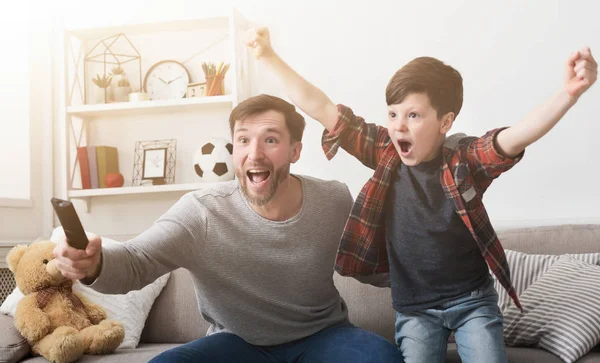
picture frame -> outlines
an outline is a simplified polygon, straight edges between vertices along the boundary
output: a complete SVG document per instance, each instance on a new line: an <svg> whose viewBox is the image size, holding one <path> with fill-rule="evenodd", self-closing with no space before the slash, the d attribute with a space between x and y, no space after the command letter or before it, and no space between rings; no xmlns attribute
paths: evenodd
<svg viewBox="0 0 600 363"><path fill-rule="evenodd" d="M142 180L162 179L166 178L167 148L157 148L155 149L146 149L142 152L144 153L142 167Z"/></svg>
<svg viewBox="0 0 600 363"><path fill-rule="evenodd" d="M139 141L135 144L133 177L132 186L174 184L175 180L176 150L176 139L164 139L162 140Z"/></svg>

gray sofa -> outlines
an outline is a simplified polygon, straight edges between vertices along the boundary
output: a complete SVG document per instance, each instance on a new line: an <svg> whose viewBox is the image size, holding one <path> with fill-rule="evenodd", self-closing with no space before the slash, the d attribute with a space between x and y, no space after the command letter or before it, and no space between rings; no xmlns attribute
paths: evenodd
<svg viewBox="0 0 600 363"><path fill-rule="evenodd" d="M80 362L145 362L162 351L203 336L208 326L198 312L192 284L187 271L177 270L173 274L165 288L155 302L148 318L138 349L119 350L115 354L104 356L85 356ZM565 225L500 231L499 236L505 248L521 251L526 253L549 254L600 252L600 225ZM377 288L360 283L353 279L335 275L335 282L349 307L351 321L356 325L378 333L392 341L394 333L394 312L391 306L390 290ZM530 348L516 348L508 347L507 351L509 362L545 363L562 362L559 358L543 350ZM11 318L0 314L0 357L4 356L12 350L17 351L22 348L18 333L14 331ZM596 348L577 362L600 362L600 349ZM455 345L449 344L447 362L460 362ZM43 362L45 359L28 357L25 362Z"/></svg>

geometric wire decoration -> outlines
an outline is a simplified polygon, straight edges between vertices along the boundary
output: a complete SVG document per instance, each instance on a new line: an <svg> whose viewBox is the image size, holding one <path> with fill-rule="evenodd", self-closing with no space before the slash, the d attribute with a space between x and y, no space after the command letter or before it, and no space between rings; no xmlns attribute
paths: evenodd
<svg viewBox="0 0 600 363"><path fill-rule="evenodd" d="M88 104L87 99L88 65L88 63L103 63L103 76L107 77L107 64L115 64L119 67L123 64L137 60L138 62L140 88L142 83L142 76L141 57L138 51L125 34L120 33L101 40L86 54L84 62L84 104ZM106 87L105 89L105 100L106 98Z"/></svg>
<svg viewBox="0 0 600 363"><path fill-rule="evenodd" d="M145 152L147 150L160 149L167 149L166 159L164 184L174 184L176 160L176 139L164 139L162 140L140 141L135 143L134 162L132 185L135 186L141 186L147 178L143 178Z"/></svg>

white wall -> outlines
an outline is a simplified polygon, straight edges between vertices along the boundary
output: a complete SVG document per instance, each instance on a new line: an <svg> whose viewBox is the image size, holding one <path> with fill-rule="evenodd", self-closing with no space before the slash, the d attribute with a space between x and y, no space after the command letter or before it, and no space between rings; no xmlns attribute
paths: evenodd
<svg viewBox="0 0 600 363"><path fill-rule="evenodd" d="M29 71L29 62L24 62L22 58L16 57L5 57L0 62L0 76L3 82L3 87L0 87L0 130L4 131L0 133L0 169L10 177L0 177L0 198L30 199L30 150L29 145L30 123L29 96L30 92ZM0 40L6 47L24 55L29 59L28 34L27 26L22 23L23 17L19 18L12 18L0 25ZM23 157L15 158L15 154Z"/></svg>
<svg viewBox="0 0 600 363"><path fill-rule="evenodd" d="M49 204L44 201L49 200L52 172L50 160L51 143L52 95L50 91L52 83L51 63L49 57L50 51L49 18L42 12L24 13L28 10L26 2L17 4L11 19L18 19L18 22L7 20L4 36L13 37L3 44L5 58L2 64L8 76L2 78L4 82L0 96L14 88L17 98L9 98L12 103L0 110L0 115L6 123L1 122L0 139L4 146L13 144L14 149L10 153L0 157L0 187L5 188L15 197L24 198L13 203L0 202L0 246L31 241L48 234L52 225L51 219L47 219ZM15 59L22 64L14 67L9 66ZM28 123L25 127L21 125L15 125L16 121ZM20 174L21 178L14 178Z"/></svg>
<svg viewBox="0 0 600 363"><path fill-rule="evenodd" d="M199 16L235 5L250 21L270 27L274 45L281 56L306 78L320 87L336 102L347 104L370 121L385 124L386 110L384 91L389 79L398 68L415 57L426 55L440 58L460 71L465 81L465 103L452 131L478 135L491 128L514 124L529 111L561 87L563 64L570 52L588 44L600 56L600 3L594 0L476 1L338 1L222 0L218 2L193 0L147 1L119 1L109 0L102 9L87 1L71 2L57 13L65 15L63 22L67 27L119 24L125 22L161 21ZM595 185L600 176L596 156L596 138L600 130L600 85L595 85L547 136L527 150L522 162L495 182L484 199L492 219L497 227L561 223L600 222L600 196ZM102 234L135 234L147 227L176 200L177 195L113 197L94 200L93 214L81 216L86 228ZM321 126L310 119L305 136L303 156L292 171L346 182L353 194L357 194L371 172L343 153L330 162L326 161L320 149ZM264 92L284 96L276 79L260 68L260 89Z"/></svg>

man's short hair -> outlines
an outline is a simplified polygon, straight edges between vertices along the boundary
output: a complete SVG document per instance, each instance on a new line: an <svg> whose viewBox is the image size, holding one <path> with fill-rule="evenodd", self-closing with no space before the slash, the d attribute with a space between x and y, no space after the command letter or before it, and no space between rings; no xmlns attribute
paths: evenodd
<svg viewBox="0 0 600 363"><path fill-rule="evenodd" d="M271 110L279 111L284 115L286 124L291 136L291 142L301 141L306 123L304 117L298 113L293 105L282 99L274 96L264 94L260 94L249 98L238 104L231 112L229 120L231 133L233 134L236 121L244 120L248 117Z"/></svg>
<svg viewBox="0 0 600 363"><path fill-rule="evenodd" d="M410 93L425 93L429 98L431 105L437 112L438 118L447 113L452 112L457 116L461 109L463 101L463 89L462 78L459 72L450 66L445 64L439 60L431 57L420 57L411 61L398 70L390 80L386 89L386 101L388 105L400 104Z"/></svg>

